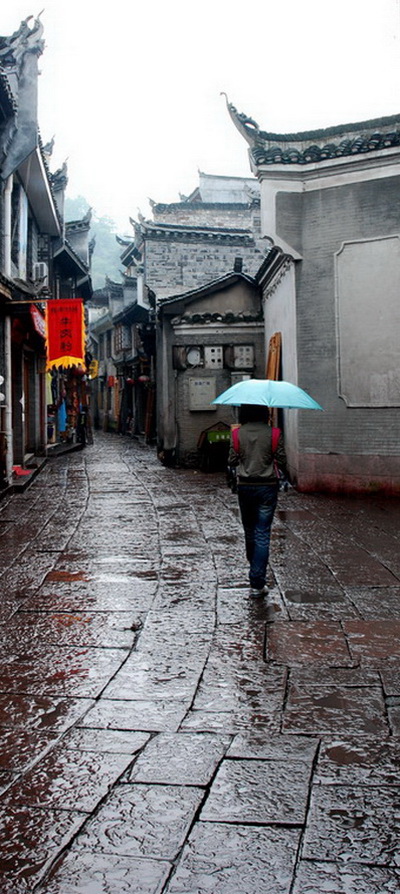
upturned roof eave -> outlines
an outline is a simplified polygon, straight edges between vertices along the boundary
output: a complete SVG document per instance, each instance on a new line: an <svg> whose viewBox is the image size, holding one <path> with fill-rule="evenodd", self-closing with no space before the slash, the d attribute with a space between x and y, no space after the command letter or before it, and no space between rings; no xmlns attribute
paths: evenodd
<svg viewBox="0 0 400 894"><path fill-rule="evenodd" d="M292 133L274 133L261 130L257 122L237 110L232 104L227 102L228 111L236 127L249 144L251 167L255 175L260 166L285 165L306 168L313 164L319 164L329 159L342 159L358 157L380 151L387 152L400 145L400 114L351 123L336 125L330 127Z"/></svg>
<svg viewBox="0 0 400 894"><path fill-rule="evenodd" d="M68 262L67 266L71 266L88 276L89 267L79 255L74 250L66 238L55 252L54 251L53 259L62 263L64 259Z"/></svg>
<svg viewBox="0 0 400 894"><path fill-rule="evenodd" d="M387 128L395 125L400 127L400 112L394 115L328 126L328 127L290 133L279 133L261 130L256 121L243 113L239 113L232 103L226 103L229 113L238 130L243 134L251 146L266 142L276 143L283 142L307 142L347 133L353 133L358 134L363 131L369 131L374 132L378 127Z"/></svg>

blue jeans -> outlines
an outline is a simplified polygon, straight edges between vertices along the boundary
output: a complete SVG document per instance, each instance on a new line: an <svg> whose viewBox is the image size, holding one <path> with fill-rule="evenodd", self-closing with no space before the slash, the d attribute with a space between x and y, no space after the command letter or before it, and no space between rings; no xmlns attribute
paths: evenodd
<svg viewBox="0 0 400 894"><path fill-rule="evenodd" d="M249 576L251 588L262 589L266 582L266 572L268 564L271 528L278 497L278 484L267 485L255 484L248 485L240 483L238 487L238 497L241 517L245 535L246 553L250 565Z"/></svg>

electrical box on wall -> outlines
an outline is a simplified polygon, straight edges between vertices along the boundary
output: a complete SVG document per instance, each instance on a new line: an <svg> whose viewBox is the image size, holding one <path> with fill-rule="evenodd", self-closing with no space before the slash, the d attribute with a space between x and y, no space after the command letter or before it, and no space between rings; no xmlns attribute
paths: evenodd
<svg viewBox="0 0 400 894"><path fill-rule="evenodd" d="M231 373L231 385L233 385L241 381L252 379L250 374L237 373Z"/></svg>
<svg viewBox="0 0 400 894"><path fill-rule="evenodd" d="M192 411L216 411L216 405L211 405L216 396L216 378L212 376L206 377L193 377L189 378L189 409Z"/></svg>
<svg viewBox="0 0 400 894"><path fill-rule="evenodd" d="M203 366L204 361L203 358L203 347L196 345L184 346L174 345L172 350L173 352L173 368L179 370L184 370L188 368L193 368L199 366Z"/></svg>
<svg viewBox="0 0 400 894"><path fill-rule="evenodd" d="M204 364L207 369L219 369L223 368L223 350L222 346L205 346L204 351Z"/></svg>
<svg viewBox="0 0 400 894"><path fill-rule="evenodd" d="M254 345L230 345L225 348L225 364L228 368L235 369L245 369L254 370Z"/></svg>
<svg viewBox="0 0 400 894"><path fill-rule="evenodd" d="M238 345L234 347L234 364L235 368L248 369L252 369L254 366L254 350L253 345Z"/></svg>

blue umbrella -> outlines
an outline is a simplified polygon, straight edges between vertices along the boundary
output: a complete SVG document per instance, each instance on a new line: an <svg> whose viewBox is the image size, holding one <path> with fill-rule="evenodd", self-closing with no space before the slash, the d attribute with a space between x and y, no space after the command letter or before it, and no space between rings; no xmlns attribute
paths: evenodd
<svg viewBox="0 0 400 894"><path fill-rule="evenodd" d="M323 410L321 406L302 389L294 384L284 381L277 381L266 379L251 379L238 382L219 395L212 403L217 404L239 406L246 404L263 405L274 408L299 408Z"/></svg>

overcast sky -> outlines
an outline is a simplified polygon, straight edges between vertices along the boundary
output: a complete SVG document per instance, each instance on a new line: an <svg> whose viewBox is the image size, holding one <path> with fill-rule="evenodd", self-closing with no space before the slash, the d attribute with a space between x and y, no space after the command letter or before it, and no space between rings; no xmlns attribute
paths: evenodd
<svg viewBox="0 0 400 894"><path fill-rule="evenodd" d="M52 171L68 159L69 196L84 195L97 214L113 217L120 232L131 232L129 217L137 218L138 208L149 217L148 197L160 202L179 201L179 193L189 194L199 182L197 172L250 176L247 145L230 120L221 90L238 109L255 119L262 129L287 133L400 113L400 0L335 0L334 4L316 0L240 0L151 0L112 0L103 4L89 0L45 0L42 18L46 48L40 60L39 125L45 143L55 136ZM27 16L40 13L30 0L14 0L0 11L0 34L10 35Z"/></svg>

